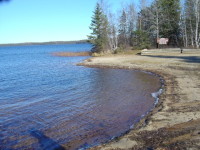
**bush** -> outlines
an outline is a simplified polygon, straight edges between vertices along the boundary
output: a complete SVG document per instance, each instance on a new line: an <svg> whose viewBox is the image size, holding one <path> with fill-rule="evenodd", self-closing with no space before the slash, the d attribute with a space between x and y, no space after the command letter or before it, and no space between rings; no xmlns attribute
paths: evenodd
<svg viewBox="0 0 200 150"><path fill-rule="evenodd" d="M118 54L123 52L124 51L122 47L117 48L116 50L114 50L113 54Z"/></svg>
<svg viewBox="0 0 200 150"><path fill-rule="evenodd" d="M149 37L147 33L141 30L136 30L138 31L134 31L133 34L133 39L132 37L133 45L133 49L142 50L142 49L146 49L150 48L151 45L150 44Z"/></svg>

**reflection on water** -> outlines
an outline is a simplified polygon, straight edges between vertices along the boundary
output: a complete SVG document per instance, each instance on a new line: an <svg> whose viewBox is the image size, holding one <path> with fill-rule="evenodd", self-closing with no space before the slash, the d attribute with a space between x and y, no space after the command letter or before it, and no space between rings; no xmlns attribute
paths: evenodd
<svg viewBox="0 0 200 150"><path fill-rule="evenodd" d="M19 150L26 149L35 149L39 150L60 148L61 149L67 149L86 148L107 141L112 138L120 135L124 133L145 114L154 107L154 100L150 95L160 88L159 78L142 72L138 72L127 70L87 68L73 65L87 57L71 57L67 58L53 57L48 53L59 51L69 50L80 51L84 51L92 47L87 44L77 44L75 45L58 45L14 47L0 47L0 132L0 149L15 149Z"/></svg>

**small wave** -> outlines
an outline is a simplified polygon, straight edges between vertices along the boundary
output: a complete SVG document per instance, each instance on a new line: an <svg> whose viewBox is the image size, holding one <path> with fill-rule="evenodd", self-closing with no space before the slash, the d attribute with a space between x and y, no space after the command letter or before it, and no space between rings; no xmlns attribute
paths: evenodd
<svg viewBox="0 0 200 150"><path fill-rule="evenodd" d="M151 93L151 95L155 100L154 105L154 109L156 105L157 105L159 101L159 97L163 92L164 83L163 85L164 81L163 79L160 79L162 85L161 86L161 87L157 92ZM153 110L153 107L152 109L144 114L140 117L140 120L146 116L147 115L149 115L147 114ZM134 129L135 125L135 123L131 125L130 128L130 129Z"/></svg>
<svg viewBox="0 0 200 150"><path fill-rule="evenodd" d="M154 99L155 97L155 106L159 101L159 95L161 95L163 91L163 89L159 89L159 91L152 93L151 94Z"/></svg>

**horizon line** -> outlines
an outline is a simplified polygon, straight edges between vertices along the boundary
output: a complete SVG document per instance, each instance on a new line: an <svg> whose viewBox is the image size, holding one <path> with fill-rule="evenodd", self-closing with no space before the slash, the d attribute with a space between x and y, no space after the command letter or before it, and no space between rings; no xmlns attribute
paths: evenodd
<svg viewBox="0 0 200 150"><path fill-rule="evenodd" d="M73 44L84 43L88 43L88 40L86 39L81 39L83 40L78 40L64 41L53 41L39 42L29 42L15 43L1 43L0 46L8 46L23 45L38 45L53 44Z"/></svg>

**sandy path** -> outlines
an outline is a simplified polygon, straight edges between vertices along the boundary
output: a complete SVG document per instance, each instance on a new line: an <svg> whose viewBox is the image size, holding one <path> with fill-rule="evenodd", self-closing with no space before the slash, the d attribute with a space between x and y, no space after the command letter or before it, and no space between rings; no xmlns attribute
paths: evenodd
<svg viewBox="0 0 200 150"><path fill-rule="evenodd" d="M200 52L197 54L181 54L177 53L169 54L157 54L145 56L138 56L134 55L130 56L124 55L99 57L91 58L80 65L84 65L94 67L113 67L145 70L157 73L163 77L165 81L165 88L164 92L160 98L160 101L156 108L146 117L137 124L134 130L132 130L127 134L104 145L99 146L91 149L102 149L106 150L117 149L139 149L143 150L147 149L149 150L153 149L160 150L189 149L196 150L200 150Z"/></svg>

